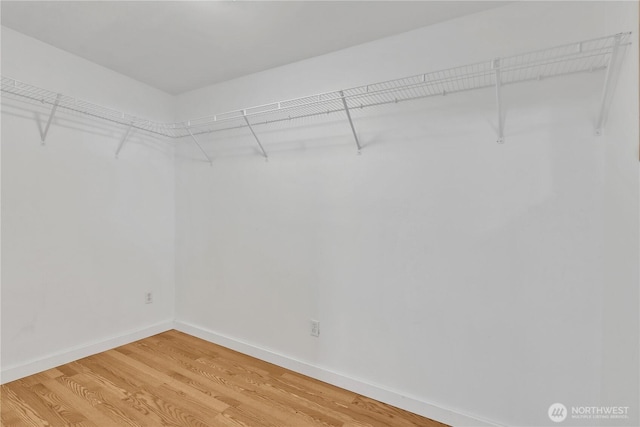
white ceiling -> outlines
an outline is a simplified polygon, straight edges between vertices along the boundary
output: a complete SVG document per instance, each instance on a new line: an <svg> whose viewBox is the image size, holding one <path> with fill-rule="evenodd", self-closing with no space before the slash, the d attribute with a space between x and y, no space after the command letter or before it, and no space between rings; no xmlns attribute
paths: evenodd
<svg viewBox="0 0 640 427"><path fill-rule="evenodd" d="M505 2L463 1L354 1L336 2L314 1L47 1L1 1L1 16L3 25L172 94L177 94L241 76L316 56L398 33L499 6Z"/></svg>

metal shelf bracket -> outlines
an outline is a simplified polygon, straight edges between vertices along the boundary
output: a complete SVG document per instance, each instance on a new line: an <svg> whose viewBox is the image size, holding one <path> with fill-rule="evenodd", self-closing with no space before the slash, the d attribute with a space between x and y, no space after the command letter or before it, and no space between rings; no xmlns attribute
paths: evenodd
<svg viewBox="0 0 640 427"><path fill-rule="evenodd" d="M277 123L287 123L293 120L345 112L359 154L362 148L351 113L356 108L361 109L438 96L451 96L465 91L490 89L496 101L497 117L497 143L504 143L505 109L501 95L502 87L523 82L545 80L550 78L597 71L605 72L604 87L596 88L601 96L600 104L595 107L594 125L598 135L602 134L606 124L609 107L625 47L631 44L631 33L626 32L517 54L402 78L287 100L282 100L261 105L193 119L185 122L171 123L149 120L31 85L6 76L1 76L0 87L3 99L15 99L51 109L48 121L40 136L44 143L56 112L63 111L103 120L121 127L128 127L133 124L132 129L121 141L121 145L125 143L131 132L143 131L152 135L175 139L190 137L211 164L211 160L194 136L248 127L256 141L263 156L267 160L267 154L257 134L265 126Z"/></svg>
<svg viewBox="0 0 640 427"><path fill-rule="evenodd" d="M602 135L607 113L609 96L611 89L614 73L614 69L618 63L617 59L620 45L623 33L614 35L614 44L609 58L605 76L604 84L601 97L598 116L596 124L595 134L598 136Z"/></svg>
<svg viewBox="0 0 640 427"><path fill-rule="evenodd" d="M55 100L53 105L44 131L41 136L41 144L44 145L51 124L54 117L62 95L58 93Z"/></svg>
<svg viewBox="0 0 640 427"><path fill-rule="evenodd" d="M127 129L120 142L117 148L115 155L116 159L118 158L119 154L125 143L133 127L133 123L131 123Z"/></svg>
<svg viewBox="0 0 640 427"><path fill-rule="evenodd" d="M495 92L496 96L497 116L497 143L502 144L504 143L504 129L503 116L501 96L501 81L500 58L497 58L492 61L492 68L494 69L495 77Z"/></svg>
<svg viewBox="0 0 640 427"><path fill-rule="evenodd" d="M246 115L246 110L243 110L243 118L256 141L262 153L262 154L266 161L268 160L268 156L261 143L252 126Z"/></svg>
<svg viewBox="0 0 640 427"><path fill-rule="evenodd" d="M339 92L344 108L344 110L346 114L353 134L357 148L357 151L359 155L361 152L361 146L354 126L346 100L343 91Z"/></svg>
<svg viewBox="0 0 640 427"><path fill-rule="evenodd" d="M195 144L200 150L211 166L212 164L212 159L211 159L193 134L188 126L185 127L185 128L189 134Z"/></svg>

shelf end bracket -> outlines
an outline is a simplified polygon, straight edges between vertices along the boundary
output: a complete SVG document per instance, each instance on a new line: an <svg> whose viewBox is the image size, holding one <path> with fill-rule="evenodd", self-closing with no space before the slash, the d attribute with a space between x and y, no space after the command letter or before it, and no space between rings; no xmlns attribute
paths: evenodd
<svg viewBox="0 0 640 427"><path fill-rule="evenodd" d="M212 164L212 160L208 155L196 138L193 134L188 126L185 127L185 128L189 134L195 144L200 150L211 166Z"/></svg>
<svg viewBox="0 0 640 427"><path fill-rule="evenodd" d="M614 72L613 68L617 66L617 60L622 34L617 34L615 37L614 42L607 66L604 84L601 96L598 118L597 119L595 132L598 137L602 135L607 113L608 102L612 84Z"/></svg>
<svg viewBox="0 0 640 427"><path fill-rule="evenodd" d="M355 129L345 97L343 91L338 92L340 93L341 98L344 108L346 114L353 134L357 148L358 152L359 155L361 151L361 146Z"/></svg>
<svg viewBox="0 0 640 427"><path fill-rule="evenodd" d="M256 141L260 149L265 160L268 160L268 156L260 140L254 130L246 114L246 111L243 111L243 118Z"/></svg>
<svg viewBox="0 0 640 427"><path fill-rule="evenodd" d="M61 94L59 93L58 93L55 100L50 113L46 126L41 136L41 142L43 146L44 144L50 127L54 117L61 98Z"/></svg>
<svg viewBox="0 0 640 427"><path fill-rule="evenodd" d="M501 97L501 69L500 71L501 61L499 57L493 60L491 65L494 70L495 76L495 92L496 96L497 116L497 143L502 144L504 143L504 130L503 113L503 109Z"/></svg>

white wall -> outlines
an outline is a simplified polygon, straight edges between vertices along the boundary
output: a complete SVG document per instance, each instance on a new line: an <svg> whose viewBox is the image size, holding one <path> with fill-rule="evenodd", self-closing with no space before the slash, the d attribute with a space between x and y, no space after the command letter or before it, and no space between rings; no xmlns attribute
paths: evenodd
<svg viewBox="0 0 640 427"><path fill-rule="evenodd" d="M546 410L554 401L576 406L629 405L631 418L612 425L638 424L637 387L637 366L638 344L627 337L638 334L637 59L637 52L626 59L606 137L594 137L594 125L603 74L585 75L507 87L503 94L507 109L505 145L496 145L493 91L487 90L385 108L357 116L355 123L364 146L363 155L357 157L347 123L337 117L305 123L300 129L260 131L270 162L260 159L250 134L203 140L214 159L213 167L196 160L199 152L186 140L181 146L176 167L176 320L188 331L302 367L323 379L340 381L333 373L354 379L357 384L409 398L390 401L437 418L436 407L507 425L550 425ZM616 4L593 2L553 3L534 2L514 4L227 82L178 97L177 116L187 118L398 77L637 28L637 3ZM321 338L310 337L307 322L312 318L321 321ZM615 347L624 341L625 356ZM626 301L625 311L617 313L619 304ZM568 420L563 425L590 424Z"/></svg>
<svg viewBox="0 0 640 427"><path fill-rule="evenodd" d="M173 152L168 144L154 144L150 138L133 135L116 161L114 154L124 129L91 122L59 111L50 129L45 146L41 146L38 121L43 128L49 113L49 108L36 109L8 99L3 101L2 118L2 378L4 382L170 327L174 308L174 197ZM165 121L173 120L173 97L8 29L2 27L2 74L33 84L142 116ZM156 300L147 306L144 302L144 293L152 291Z"/></svg>
<svg viewBox="0 0 640 427"><path fill-rule="evenodd" d="M635 11L632 5L620 3L608 5L605 15L607 31L614 31L621 24L635 30L634 45L623 58L625 62L620 73L609 116L608 131L604 139L606 153L603 159L607 173L604 182L603 221L604 225L603 262L605 270L602 293L603 317L603 394L602 399L606 402L617 402L638 408L640 368L639 293L640 274L639 269L640 252L639 245L639 203L638 168L640 156L638 152L639 137L638 86L638 70L640 43L638 36L638 14L637 1ZM636 408L633 425L640 425L640 414Z"/></svg>

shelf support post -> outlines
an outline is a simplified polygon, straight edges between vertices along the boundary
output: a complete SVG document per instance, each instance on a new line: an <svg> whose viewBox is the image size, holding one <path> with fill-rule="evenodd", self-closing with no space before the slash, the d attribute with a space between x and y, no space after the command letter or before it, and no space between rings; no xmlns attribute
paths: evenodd
<svg viewBox="0 0 640 427"><path fill-rule="evenodd" d="M116 159L118 158L119 154L119 153L123 147L133 127L133 122L131 122L125 133L121 139L121 140L117 148L115 155Z"/></svg>
<svg viewBox="0 0 640 427"><path fill-rule="evenodd" d="M609 93L610 92L614 73L613 69L617 64L617 58L622 35L617 33L614 40L614 43L608 63L606 71L605 79L600 102L599 112L596 124L596 135L601 136L603 132L604 122L605 122L608 103Z"/></svg>
<svg viewBox="0 0 640 427"><path fill-rule="evenodd" d="M212 165L212 161L211 159L203 148L193 134L188 126L185 128L189 134L195 144L200 150L210 165Z"/></svg>
<svg viewBox="0 0 640 427"><path fill-rule="evenodd" d="M495 88L497 111L497 132L498 136L497 143L501 144L504 143L504 129L503 116L501 94L501 79L500 60L501 59L497 58L492 61L492 68L494 69L495 77Z"/></svg>
<svg viewBox="0 0 640 427"><path fill-rule="evenodd" d="M338 92L340 93L341 98L351 129L355 140L358 152L359 155L361 151L361 146L354 126L346 100L345 96L343 91Z"/></svg>
<svg viewBox="0 0 640 427"><path fill-rule="evenodd" d="M243 110L243 118L256 141L260 149L265 160L268 160L268 156L262 145L249 120L246 114L246 110Z"/></svg>
<svg viewBox="0 0 640 427"><path fill-rule="evenodd" d="M41 142L43 146L44 144L51 124L56 112L61 97L61 93L58 93L55 100L48 119L46 126L42 135L41 136Z"/></svg>

